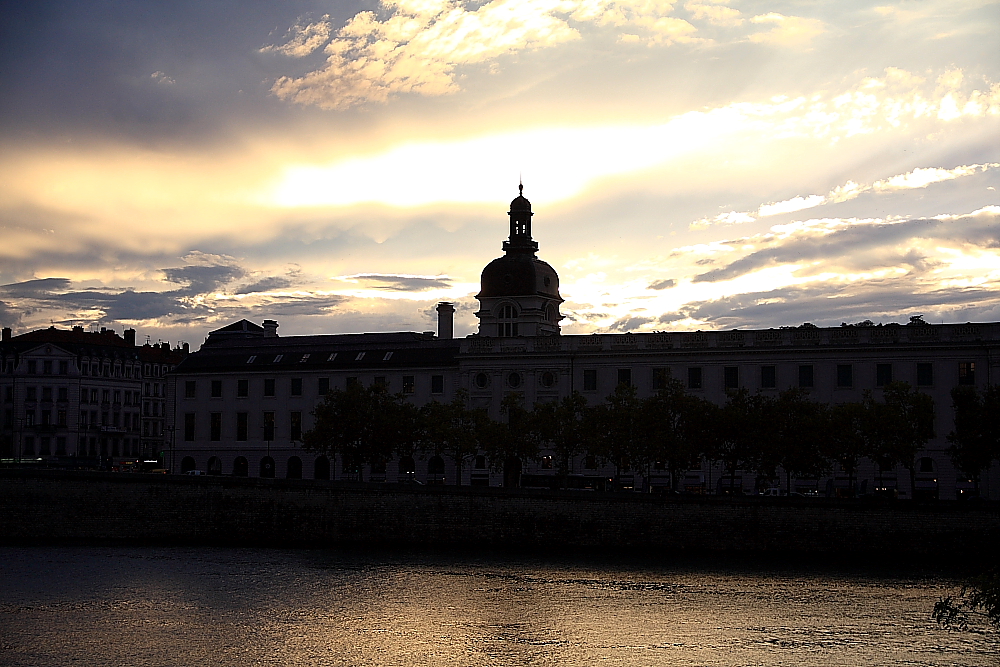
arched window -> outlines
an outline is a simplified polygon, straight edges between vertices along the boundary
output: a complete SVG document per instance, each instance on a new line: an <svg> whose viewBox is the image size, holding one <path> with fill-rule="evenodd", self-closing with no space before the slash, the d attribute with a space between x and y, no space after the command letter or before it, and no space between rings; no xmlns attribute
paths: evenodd
<svg viewBox="0 0 1000 667"><path fill-rule="evenodd" d="M518 336L518 324L516 320L518 313L517 309L511 304L503 304L500 308L498 314L498 337L514 337Z"/></svg>
<svg viewBox="0 0 1000 667"><path fill-rule="evenodd" d="M557 312L553 305L549 304L546 308L545 315L546 320L554 323L558 321Z"/></svg>
<svg viewBox="0 0 1000 667"><path fill-rule="evenodd" d="M275 464L273 458L266 456L261 459L259 468L260 472L259 476L262 478L273 478L275 475Z"/></svg>
<svg viewBox="0 0 1000 667"><path fill-rule="evenodd" d="M398 463L398 472L401 477L413 475L415 472L415 462L413 458L409 456L403 456Z"/></svg>
<svg viewBox="0 0 1000 667"><path fill-rule="evenodd" d="M245 457L239 456L234 460L233 467L233 476L242 477L248 477L248 461Z"/></svg>
<svg viewBox="0 0 1000 667"><path fill-rule="evenodd" d="M300 458L296 456L292 456L287 460L286 474L286 478L293 479L302 479L302 462Z"/></svg>
<svg viewBox="0 0 1000 667"><path fill-rule="evenodd" d="M919 460L919 473L934 473L934 466L933 459L928 457L924 457Z"/></svg>
<svg viewBox="0 0 1000 667"><path fill-rule="evenodd" d="M195 458L187 456L182 459L181 464L181 473L183 474L196 468Z"/></svg>
<svg viewBox="0 0 1000 667"><path fill-rule="evenodd" d="M314 479L321 480L330 480L330 464L329 459L325 456L320 456L316 458L314 465Z"/></svg>
<svg viewBox="0 0 1000 667"><path fill-rule="evenodd" d="M445 467L444 460L439 456L435 456L428 460L428 467L427 484L438 485L443 485L445 482Z"/></svg>
<svg viewBox="0 0 1000 667"><path fill-rule="evenodd" d="M222 463L220 458L214 456L209 458L207 468L207 475L222 475Z"/></svg>

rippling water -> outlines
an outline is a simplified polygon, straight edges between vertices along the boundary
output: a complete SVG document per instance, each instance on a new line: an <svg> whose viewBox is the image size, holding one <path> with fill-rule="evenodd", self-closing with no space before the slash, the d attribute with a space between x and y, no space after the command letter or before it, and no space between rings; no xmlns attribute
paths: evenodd
<svg viewBox="0 0 1000 667"><path fill-rule="evenodd" d="M489 665L1000 665L1000 636L941 630L928 616L935 599L954 588L955 582L938 577L879 572L749 566L732 559L694 563L436 555L401 555L384 552L153 548L2 548L0 558L0 665Z"/></svg>

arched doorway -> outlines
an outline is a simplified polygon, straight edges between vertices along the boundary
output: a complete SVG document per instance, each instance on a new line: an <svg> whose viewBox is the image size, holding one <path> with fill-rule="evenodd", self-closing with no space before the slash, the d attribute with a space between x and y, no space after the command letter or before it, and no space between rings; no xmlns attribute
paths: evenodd
<svg viewBox="0 0 1000 667"><path fill-rule="evenodd" d="M195 469L196 467L195 458L187 456L182 459L180 469L182 474L183 474Z"/></svg>
<svg viewBox="0 0 1000 667"><path fill-rule="evenodd" d="M323 480L330 480L330 463L328 457L320 455L322 456L317 457L314 463L314 479Z"/></svg>
<svg viewBox="0 0 1000 667"><path fill-rule="evenodd" d="M398 465L398 481L407 481L413 479L415 472L415 460L410 456L405 456L400 458Z"/></svg>
<svg viewBox="0 0 1000 667"><path fill-rule="evenodd" d="M275 475L275 464L273 458L266 456L261 459L259 469L259 476L262 478L273 478Z"/></svg>
<svg viewBox="0 0 1000 667"><path fill-rule="evenodd" d="M292 456L287 460L286 478L293 479L302 479L302 463L300 458L296 456Z"/></svg>
<svg viewBox="0 0 1000 667"><path fill-rule="evenodd" d="M433 456L428 462L428 467L427 484L442 485L445 483L445 464L443 459L439 456Z"/></svg>
<svg viewBox="0 0 1000 667"><path fill-rule="evenodd" d="M520 459L512 457L505 460L503 472L504 479L503 486L509 488L515 488L520 486L520 481L522 466Z"/></svg>
<svg viewBox="0 0 1000 667"><path fill-rule="evenodd" d="M207 475L222 475L222 463L220 458L214 456L209 458L207 466Z"/></svg>
<svg viewBox="0 0 1000 667"><path fill-rule="evenodd" d="M233 467L233 476L242 477L248 477L248 461L245 457L239 456L234 460Z"/></svg>

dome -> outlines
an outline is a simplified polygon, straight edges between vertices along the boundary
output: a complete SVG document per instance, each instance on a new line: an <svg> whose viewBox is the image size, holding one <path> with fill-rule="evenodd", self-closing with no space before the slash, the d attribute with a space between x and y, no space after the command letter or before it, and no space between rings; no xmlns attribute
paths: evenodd
<svg viewBox="0 0 1000 667"><path fill-rule="evenodd" d="M512 200L510 206L510 212L521 211L531 212L531 206L530 201L521 195Z"/></svg>
<svg viewBox="0 0 1000 667"><path fill-rule="evenodd" d="M476 298L541 295L559 299L559 282L557 273L549 264L529 254L509 253L487 264L481 275L481 290Z"/></svg>

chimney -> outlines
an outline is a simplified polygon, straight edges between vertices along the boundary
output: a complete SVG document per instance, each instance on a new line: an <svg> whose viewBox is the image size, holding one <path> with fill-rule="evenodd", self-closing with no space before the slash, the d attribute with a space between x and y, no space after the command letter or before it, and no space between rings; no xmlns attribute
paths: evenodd
<svg viewBox="0 0 1000 667"><path fill-rule="evenodd" d="M189 354L189 343L185 342L182 345L182 350L185 355Z"/></svg>
<svg viewBox="0 0 1000 667"><path fill-rule="evenodd" d="M106 327L101 327L100 329L100 333L102 334L106 334L107 330Z"/></svg>
<svg viewBox="0 0 1000 667"><path fill-rule="evenodd" d="M73 333L79 333L81 334L85 331L83 326L73 326L72 329Z"/></svg>
<svg viewBox="0 0 1000 667"><path fill-rule="evenodd" d="M135 347L136 329L126 329L124 332L124 338L125 342L128 346Z"/></svg>
<svg viewBox="0 0 1000 667"><path fill-rule="evenodd" d="M12 329L9 327L2 327L2 341L7 341L11 340L12 336Z"/></svg>
<svg viewBox="0 0 1000 667"><path fill-rule="evenodd" d="M438 315L438 339L452 339L454 336L454 317L455 309L454 304L447 302L440 302L436 308Z"/></svg>
<svg viewBox="0 0 1000 667"><path fill-rule="evenodd" d="M263 325L265 332L264 336L267 338L278 337L277 330L278 326L279 326L277 322L273 320L264 320Z"/></svg>

